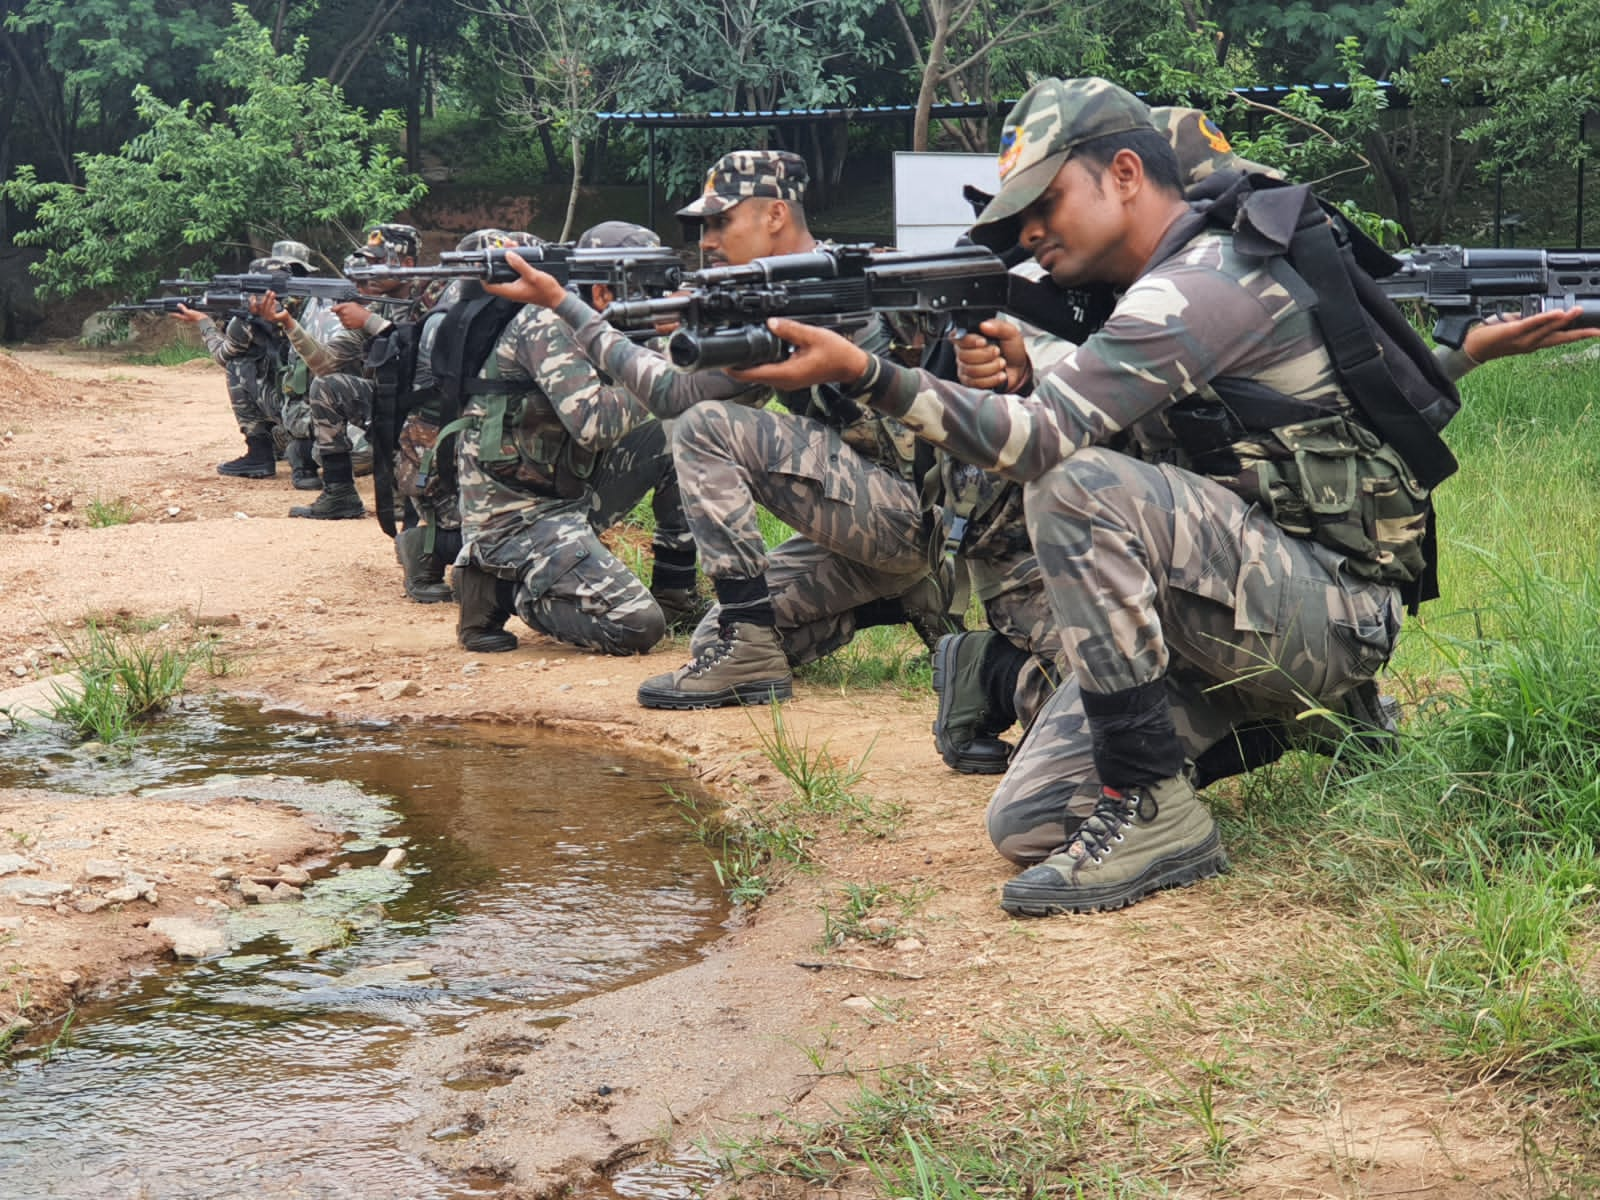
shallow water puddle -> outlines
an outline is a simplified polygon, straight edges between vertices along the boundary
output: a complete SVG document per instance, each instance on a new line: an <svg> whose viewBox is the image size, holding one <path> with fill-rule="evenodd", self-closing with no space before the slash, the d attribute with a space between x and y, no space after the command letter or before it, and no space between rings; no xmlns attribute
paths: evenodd
<svg viewBox="0 0 1600 1200"><path fill-rule="evenodd" d="M692 960L719 933L726 911L708 856L690 836L665 789L690 787L657 764L608 751L603 744L493 728L338 725L221 702L194 706L142 740L132 757L85 755L37 733L8 738L0 784L105 794L259 796L312 810L347 835L340 874L320 873L302 902L247 907L230 918L234 954L192 966L155 971L118 999L79 1010L68 1049L22 1055L0 1081L0 1195L74 1197L407 1197L423 1200L492 1195L495 1186L449 1179L395 1147L395 1131L411 1117L396 1064L405 1042L492 1006L534 1006L552 1013L581 996L626 985ZM618 1182L618 1195L667 1198L682 1194L700 1163L648 1168ZM464 1072L446 1086L491 1089L498 1081ZM396 845L407 852L398 872L377 864Z"/></svg>

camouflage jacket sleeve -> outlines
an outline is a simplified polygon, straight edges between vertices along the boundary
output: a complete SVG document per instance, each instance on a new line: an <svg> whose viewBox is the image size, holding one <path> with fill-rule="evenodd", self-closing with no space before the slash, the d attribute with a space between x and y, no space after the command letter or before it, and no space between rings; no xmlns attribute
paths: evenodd
<svg viewBox="0 0 1600 1200"><path fill-rule="evenodd" d="M1441 344L1435 347L1435 357L1447 378L1455 383L1482 364L1474 360L1462 349L1449 347Z"/></svg>
<svg viewBox="0 0 1600 1200"><path fill-rule="evenodd" d="M706 400L734 400L761 401L769 389L735 380L721 371L680 372L660 353L631 341L580 299L569 295L554 312L571 330L575 342L592 364L619 382L655 415L664 418L681 414L694 404Z"/></svg>
<svg viewBox="0 0 1600 1200"><path fill-rule="evenodd" d="M320 377L336 374L358 374L363 366L368 336L364 331L341 328L324 342L317 340L295 320L288 325L288 336L291 346L304 362L313 376Z"/></svg>
<svg viewBox="0 0 1600 1200"><path fill-rule="evenodd" d="M1220 375L1237 375L1281 386L1272 373L1291 368L1284 353L1307 355L1321 344L1286 346L1274 326L1290 313L1299 315L1293 338L1302 342L1309 317L1272 276L1262 270L1244 278L1217 268L1215 254L1179 253L1133 283L1103 328L1038 376L1031 396L1002 395L960 386L912 369L884 364L869 398L874 407L896 417L919 436L965 461L1020 482L1030 481L1081 447L1104 443Z"/></svg>
<svg viewBox="0 0 1600 1200"><path fill-rule="evenodd" d="M529 306L523 308L496 346L497 355L509 348L513 362L501 364L501 379L524 375L539 385L564 428L580 446L597 452L614 446L629 431L650 418L649 411L624 388L603 384L594 366L583 353L568 327L551 311Z"/></svg>

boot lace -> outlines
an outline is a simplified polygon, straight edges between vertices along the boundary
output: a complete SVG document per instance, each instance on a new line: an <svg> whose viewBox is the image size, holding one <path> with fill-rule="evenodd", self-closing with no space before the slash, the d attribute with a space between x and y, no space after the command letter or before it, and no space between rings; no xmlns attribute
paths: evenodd
<svg viewBox="0 0 1600 1200"><path fill-rule="evenodd" d="M1115 844L1123 840L1123 831L1137 820L1148 823L1155 819L1159 811L1158 803L1150 792L1142 788L1131 788L1123 791L1102 785L1100 798L1093 813L1080 827L1074 839L1073 848L1081 850L1075 857L1097 863L1110 854Z"/></svg>
<svg viewBox="0 0 1600 1200"><path fill-rule="evenodd" d="M683 668L689 675L698 676L710 670L732 653L735 643L732 629L726 625L719 625L718 638L706 646Z"/></svg>

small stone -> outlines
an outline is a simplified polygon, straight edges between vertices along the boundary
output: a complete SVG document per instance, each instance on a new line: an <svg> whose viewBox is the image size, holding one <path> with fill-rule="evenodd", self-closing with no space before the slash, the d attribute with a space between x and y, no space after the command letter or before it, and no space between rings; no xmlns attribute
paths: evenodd
<svg viewBox="0 0 1600 1200"><path fill-rule="evenodd" d="M866 932L875 936L880 936L889 932L895 927L893 921L885 917L869 917L861 922L861 928Z"/></svg>
<svg viewBox="0 0 1600 1200"><path fill-rule="evenodd" d="M82 982L82 976L76 971L70 970L66 970L59 973L58 978L61 984L69 988L75 988Z"/></svg>
<svg viewBox="0 0 1600 1200"><path fill-rule="evenodd" d="M612 680L608 678L596 678L585 681L585 685L594 688L611 686Z"/></svg>
<svg viewBox="0 0 1600 1200"><path fill-rule="evenodd" d="M102 896L90 895L84 895L75 899L74 906L77 912L88 915L99 912L110 905L111 901Z"/></svg>
<svg viewBox="0 0 1600 1200"><path fill-rule="evenodd" d="M21 678L26 677L31 673L28 667L19 665L11 668L11 673L15 676Z"/></svg>
<svg viewBox="0 0 1600 1200"><path fill-rule="evenodd" d="M123 879L125 873L123 867L118 863L105 860L87 859L84 866L84 877L90 881L106 880L111 881L119 881Z"/></svg>
<svg viewBox="0 0 1600 1200"><path fill-rule="evenodd" d="M170 517L175 517L181 513L181 506L173 505L166 508L166 514Z"/></svg>
<svg viewBox="0 0 1600 1200"><path fill-rule="evenodd" d="M389 681L383 684L377 689L378 698L385 701L392 701L400 698L419 694L421 689L418 683L409 679Z"/></svg>
<svg viewBox="0 0 1600 1200"><path fill-rule="evenodd" d="M337 669L331 673L331 677L336 680L347 680L352 679L362 673L363 668L352 666L347 666Z"/></svg>
<svg viewBox="0 0 1600 1200"><path fill-rule="evenodd" d="M315 597L311 597L306 600L306 606L314 611L320 611L324 610L326 606L322 599Z"/></svg>
<svg viewBox="0 0 1600 1200"><path fill-rule="evenodd" d="M13 874L26 873L35 873L39 869L37 864L29 858L21 855L5 853L0 855L0 877Z"/></svg>
<svg viewBox="0 0 1600 1200"><path fill-rule="evenodd" d="M249 879L240 879L238 886L239 893L249 902L259 903L270 898L272 892L271 888L257 883Z"/></svg>
<svg viewBox="0 0 1600 1200"><path fill-rule="evenodd" d="M897 952L908 953L919 951L924 948L924 943L918 939L914 938L902 938L894 943L894 948Z"/></svg>
<svg viewBox="0 0 1600 1200"><path fill-rule="evenodd" d="M280 864L277 869L277 875L282 882L295 886L302 886L308 883L311 877L307 871L293 864Z"/></svg>
<svg viewBox="0 0 1600 1200"><path fill-rule="evenodd" d="M286 883L281 882L271 889L271 896L274 901L282 901L293 900L302 898L302 891Z"/></svg>
<svg viewBox="0 0 1600 1200"><path fill-rule="evenodd" d="M233 868L226 866L221 866L211 871L211 878L219 880L231 880L235 878L237 873Z"/></svg>
<svg viewBox="0 0 1600 1200"><path fill-rule="evenodd" d="M333 697L333 703L338 704L352 704L361 698L359 693L353 692L344 692L337 694Z"/></svg>
<svg viewBox="0 0 1600 1200"><path fill-rule="evenodd" d="M238 613L229 611L201 611L194 616L193 623L196 627L204 628L227 627L236 627L241 625L241 620Z"/></svg>
<svg viewBox="0 0 1600 1200"><path fill-rule="evenodd" d="M387 852L379 865L384 869L395 870L405 861L407 856L404 848L394 847Z"/></svg>
<svg viewBox="0 0 1600 1200"><path fill-rule="evenodd" d="M147 925L150 931L171 941L173 952L176 957L188 959L200 959L227 949L227 940L223 930L215 925L186 918L157 918Z"/></svg>
<svg viewBox="0 0 1600 1200"><path fill-rule="evenodd" d="M842 1005L853 1010L865 1012L874 1012L878 1010L878 1003L872 998L864 996L852 996L842 1001Z"/></svg>
<svg viewBox="0 0 1600 1200"><path fill-rule="evenodd" d="M71 884L39 880L17 878L0 882L0 894L8 895L18 902L39 901L52 902L56 899L70 894L73 889Z"/></svg>
<svg viewBox="0 0 1600 1200"><path fill-rule="evenodd" d="M105 892L105 899L111 903L129 903L140 898L144 889L133 884L126 884L120 887Z"/></svg>
<svg viewBox="0 0 1600 1200"><path fill-rule="evenodd" d="M233 515L235 520L248 520L250 516L246 513L241 511L236 511Z"/></svg>

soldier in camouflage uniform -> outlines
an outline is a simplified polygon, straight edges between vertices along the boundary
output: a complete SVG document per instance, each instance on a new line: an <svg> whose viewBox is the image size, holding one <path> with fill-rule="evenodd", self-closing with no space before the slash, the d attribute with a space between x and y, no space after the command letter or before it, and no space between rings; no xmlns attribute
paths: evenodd
<svg viewBox="0 0 1600 1200"><path fill-rule="evenodd" d="M695 541L719 602L694 633L690 664L642 683L638 700L647 707L698 708L787 698L792 692L791 665L811 661L844 644L863 626L925 616L929 627L943 609L942 590L932 586L932 530L912 481L914 442L905 427L842 400L832 388L799 388L778 394L787 413L758 408L769 396L767 389L720 371L678 373L662 355L631 343L575 297L563 297L554 279L528 268L520 285L490 289L526 302L552 306L588 357L662 418L673 418L672 449ZM703 196L678 214L703 226L701 246L708 265L742 264L759 257L814 249L802 203L807 171L802 158L783 151L738 151L722 157L708 174ZM797 534L769 554L756 523L758 503L795 529ZM873 351L889 349L888 329L881 321L870 324L856 339Z"/></svg>
<svg viewBox="0 0 1600 1200"><path fill-rule="evenodd" d="M354 300L332 306L341 330L323 342L274 303L263 313L285 330L292 348L304 362L312 380L307 396L323 474L323 491L312 505L292 507L289 516L317 519L349 519L365 517L365 507L355 487L350 427L365 428L371 417L374 387L363 371L367 347L371 340L400 320L416 320L426 308L419 296L403 314L380 314ZM387 224L372 227L357 254L371 262L414 266L420 240L416 230L409 225ZM412 295L409 280L375 280L361 289L367 294L399 299Z"/></svg>
<svg viewBox="0 0 1600 1200"><path fill-rule="evenodd" d="M1065 671L1061 642L1027 533L1021 486L940 453L940 468L946 528L959 528L958 560L967 567L991 628L947 635L935 649L933 682L939 703L933 729L937 751L949 767L963 773L996 774L1004 772L1014 747L997 736L1017 723L1025 734ZM1235 155L1221 130L1200 109L1160 107L1151 110L1151 123L1173 146L1186 189L1223 170L1281 178L1278 172ZM996 389L1005 387L1004 361L994 340L973 339L957 351L958 381L971 388ZM1075 348L1073 344L1024 326L1021 333L1033 375L1042 375ZM1203 757L1196 776L1210 780L1223 769L1225 753ZM1062 785L1048 777L1038 782L1046 794L1034 802L1047 807L1058 800ZM988 328L1011 335L1012 325L995 321ZM1039 271L1031 260L1015 269L1026 274ZM978 204L993 198L974 191Z"/></svg>
<svg viewBox="0 0 1600 1200"><path fill-rule="evenodd" d="M1312 703L1333 707L1386 663L1401 625L1400 587L1421 577L1428 496L1410 485L1411 470L1367 428L1338 385L1304 290L1276 257L1250 257L1185 203L1176 159L1141 101L1102 79L1040 82L1014 109L1002 134L1001 191L973 229L974 240L999 247L1020 241L1058 284L1101 282L1125 289L1105 326L1050 370L1027 382L1020 344L1003 344L1011 392L1031 382L1030 395L980 392L873 359L830 332L778 321L774 328L799 348L788 361L743 373L779 386L833 381L970 463L1024 485L1027 524L1071 674L1053 694L1015 758L990 809L1001 852L1029 868L1004 887L1002 907L1029 915L1123 907L1162 887L1191 883L1227 867L1213 819L1194 791L1186 762L1256 720L1292 717ZM1195 421L1242 385L1258 399L1271 391L1300 417L1246 430L1228 449L1234 466L1211 476L1193 468ZM1314 533L1301 525L1306 488L1319 496L1322 468L1341 477L1352 460L1374 512L1340 511ZM1074 785L1069 805L998 820L1016 801L1014 783L1046 772Z"/></svg>
<svg viewBox="0 0 1600 1200"><path fill-rule="evenodd" d="M647 492L654 491L656 591L693 591L694 555L663 426L627 391L602 379L560 320L546 308L523 307L499 336L461 418L456 462L465 546L455 574L461 609L457 636L464 648L481 653L514 649L518 640L503 625L513 612L530 626L562 642L609 654L644 654L664 636L668 619L656 597L601 541L599 534L625 516ZM607 222L582 234L579 245L600 247L659 246L654 233L626 222ZM592 287L590 301L602 310L614 299L610 287Z"/></svg>
<svg viewBox="0 0 1600 1200"><path fill-rule="evenodd" d="M219 475L255 479L272 478L276 473L275 439L283 424L282 378L290 353L286 340L276 327L250 311L231 318L225 329L220 329L208 315L180 306L173 318L195 326L212 358L225 369L230 405L247 446L245 455L217 465ZM300 242L282 241L275 243L269 255L251 261L249 271L287 271L301 276L316 270L309 261L311 250Z"/></svg>

